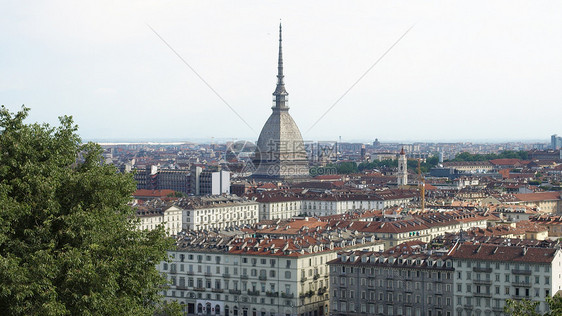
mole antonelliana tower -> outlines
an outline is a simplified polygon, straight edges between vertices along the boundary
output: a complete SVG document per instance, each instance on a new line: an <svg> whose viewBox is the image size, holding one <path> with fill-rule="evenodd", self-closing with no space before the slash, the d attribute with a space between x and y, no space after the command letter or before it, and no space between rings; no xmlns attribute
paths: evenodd
<svg viewBox="0 0 562 316"><path fill-rule="evenodd" d="M404 150L404 148L402 148L400 154L398 158L398 165L397 184L399 187L404 186L408 184L407 163L407 159Z"/></svg>
<svg viewBox="0 0 562 316"><path fill-rule="evenodd" d="M303 140L302 136L298 127L289 113L288 100L288 95L284 83L282 49L282 30L280 24L279 29L279 49L277 83L276 88L273 94L274 98L274 104L272 108L272 113L266 122L262 129L258 139L256 152L253 160L256 170L251 177L259 179L270 179L287 180L308 177L309 173L308 162Z"/></svg>

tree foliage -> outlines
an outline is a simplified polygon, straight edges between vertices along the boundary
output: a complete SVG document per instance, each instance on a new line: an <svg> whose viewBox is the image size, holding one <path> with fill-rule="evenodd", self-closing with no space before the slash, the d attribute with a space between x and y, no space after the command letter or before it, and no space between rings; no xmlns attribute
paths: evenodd
<svg viewBox="0 0 562 316"><path fill-rule="evenodd" d="M504 311L507 315L514 316L539 316L540 314L536 312L536 308L540 302L525 299L521 300L516 300L508 299L504 307Z"/></svg>
<svg viewBox="0 0 562 316"><path fill-rule="evenodd" d="M330 163L323 167L312 167L309 171L312 176L324 175L341 174L349 174L358 172L357 164L353 162L340 162L336 163Z"/></svg>
<svg viewBox="0 0 562 316"><path fill-rule="evenodd" d="M398 168L398 159L387 159L382 161L362 162L358 167L359 171L378 169L393 168ZM439 161L439 158L434 156L435 157L430 157L420 163L421 172L426 174L429 170L437 165ZM416 173L418 172L418 160L414 159L408 159L407 162L407 166L409 171Z"/></svg>
<svg viewBox="0 0 562 316"><path fill-rule="evenodd" d="M501 152L498 154L493 153L489 154L472 154L467 152L463 152L458 155L453 159L449 161L484 161L496 159L509 158L513 158L523 160L528 160L528 151L517 151L507 150Z"/></svg>
<svg viewBox="0 0 562 316"><path fill-rule="evenodd" d="M548 297L547 296L546 301L549 306L550 312L547 314L550 316L562 315L562 296L558 294L552 297Z"/></svg>
<svg viewBox="0 0 562 316"><path fill-rule="evenodd" d="M0 315L152 315L159 305L159 288L166 281L156 270L155 265L166 258L166 250L171 247L172 241L166 238L163 227L150 232L136 230L132 209L126 205L135 187L130 175L117 173L114 167L103 163L100 146L90 143L82 145L71 117L59 117L60 126L52 127L47 124L25 124L29 109L24 107L18 113L11 113L3 105L0 110L0 304Z"/></svg>
<svg viewBox="0 0 562 316"><path fill-rule="evenodd" d="M518 300L508 299L504 308L505 315L514 316L537 316L542 315L535 311L538 305L539 305L539 301L526 300L528 299ZM553 297L547 297L546 302L549 308L549 312L546 313L542 316L557 316L562 315L562 296L558 295L554 295Z"/></svg>

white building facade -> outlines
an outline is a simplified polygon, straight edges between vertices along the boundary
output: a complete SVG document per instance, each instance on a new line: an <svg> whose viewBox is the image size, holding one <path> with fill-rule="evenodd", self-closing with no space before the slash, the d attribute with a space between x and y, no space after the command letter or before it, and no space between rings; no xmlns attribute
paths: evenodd
<svg viewBox="0 0 562 316"><path fill-rule="evenodd" d="M503 309L507 299L526 299L539 302L538 311L542 314L549 310L545 301L546 297L552 296L558 291L562 289L561 269L562 256L560 250L552 248L532 248L479 244L462 244L452 251L451 256L455 270L455 296L454 300L456 315L460 316L469 315L503 315Z"/></svg>
<svg viewBox="0 0 562 316"><path fill-rule="evenodd" d="M205 236L201 244L193 243L188 246L169 252L170 261L159 264L157 269L166 274L171 286L163 292L166 301L176 301L181 304L186 315L270 316L287 315L329 315L329 272L326 263L336 257L336 251L344 249L368 249L372 251L384 250L382 244L377 242L351 243L342 248L334 244L307 244L307 239L287 240L257 240L253 238L240 239ZM299 249L298 244L304 245L308 245Z"/></svg>
<svg viewBox="0 0 562 316"><path fill-rule="evenodd" d="M240 227L246 225L252 225L258 222L258 218L259 204L255 201L238 197L234 196L213 196L196 198L192 198L178 205L183 209L182 217L183 229L187 230L222 229L230 227Z"/></svg>

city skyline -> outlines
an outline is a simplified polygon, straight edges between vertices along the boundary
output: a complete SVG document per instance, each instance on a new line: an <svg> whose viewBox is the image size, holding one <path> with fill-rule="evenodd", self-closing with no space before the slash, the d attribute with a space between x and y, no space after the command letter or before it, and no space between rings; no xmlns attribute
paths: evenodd
<svg viewBox="0 0 562 316"><path fill-rule="evenodd" d="M284 27L285 73L291 111L306 140L370 141L375 140L405 142L428 141L470 141L474 142L537 141L548 143L551 134L562 134L557 126L562 93L558 88L562 82L562 38L559 34L562 24L556 15L558 3L462 2L395 3L339 2L301 4L280 2L265 4L252 2L211 4L201 3L183 4L127 3L75 3L63 2L25 6L15 2L7 5L2 14L2 40L8 44L0 54L4 76L0 81L1 102L14 112L23 104L32 109L29 120L54 123L59 115L73 115L80 128L79 133L86 140L238 139L257 140L257 134L270 112L272 87L275 81L278 21L282 17ZM371 70L367 70L413 25L413 29ZM202 77L250 127L237 117L197 76ZM196 76L150 28L154 31L196 71Z"/></svg>

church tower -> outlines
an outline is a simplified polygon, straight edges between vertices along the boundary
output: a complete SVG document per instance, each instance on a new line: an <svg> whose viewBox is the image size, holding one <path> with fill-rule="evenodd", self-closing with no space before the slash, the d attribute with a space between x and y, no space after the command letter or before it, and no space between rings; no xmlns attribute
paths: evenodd
<svg viewBox="0 0 562 316"><path fill-rule="evenodd" d="M282 48L282 29L280 23L279 30L279 46L277 84L273 96L273 100L272 113L263 127L258 139L257 146L253 161L256 170L251 177L258 179L285 180L304 178L309 176L309 170L307 157L302 136L298 127L292 118L289 113L288 96L284 82Z"/></svg>
<svg viewBox="0 0 562 316"><path fill-rule="evenodd" d="M398 165L397 184L399 187L404 186L408 184L407 163L407 159L404 150L404 148L402 148L400 154L398 158Z"/></svg>

